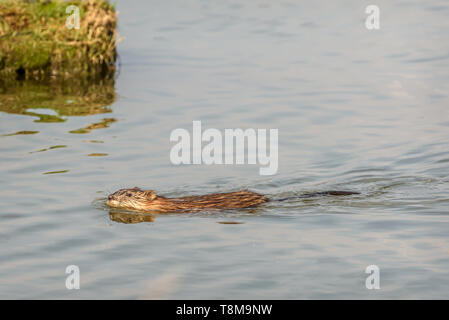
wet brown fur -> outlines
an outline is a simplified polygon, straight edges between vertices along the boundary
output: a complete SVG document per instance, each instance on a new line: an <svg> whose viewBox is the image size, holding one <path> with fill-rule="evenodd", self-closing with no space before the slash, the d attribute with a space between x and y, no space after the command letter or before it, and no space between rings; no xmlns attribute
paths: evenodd
<svg viewBox="0 0 449 320"><path fill-rule="evenodd" d="M218 193L196 196L191 196L176 198L168 198L156 195L153 190L142 190L136 187L131 189L122 189L108 196L107 204L112 207L129 209L139 211L148 211L161 213L180 212L191 212L208 209L232 209L253 207L269 201L268 198L260 194L245 190L235 192L223 193Z"/></svg>

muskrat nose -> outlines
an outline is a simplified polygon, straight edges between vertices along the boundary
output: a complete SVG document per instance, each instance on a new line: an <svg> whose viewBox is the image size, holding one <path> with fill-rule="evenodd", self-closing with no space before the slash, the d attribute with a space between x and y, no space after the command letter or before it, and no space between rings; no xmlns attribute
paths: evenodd
<svg viewBox="0 0 449 320"><path fill-rule="evenodd" d="M113 198L112 194L111 196L110 194L108 197L108 200L112 200Z"/></svg>

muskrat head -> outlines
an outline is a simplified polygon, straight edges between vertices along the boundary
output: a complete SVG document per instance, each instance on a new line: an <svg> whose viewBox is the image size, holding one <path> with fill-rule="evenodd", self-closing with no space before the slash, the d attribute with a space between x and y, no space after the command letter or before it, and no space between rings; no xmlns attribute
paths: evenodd
<svg viewBox="0 0 449 320"><path fill-rule="evenodd" d="M132 209L141 210L157 197L153 190L142 190L137 187L130 189L121 189L112 194L108 195L107 204L112 207L121 208L127 208Z"/></svg>

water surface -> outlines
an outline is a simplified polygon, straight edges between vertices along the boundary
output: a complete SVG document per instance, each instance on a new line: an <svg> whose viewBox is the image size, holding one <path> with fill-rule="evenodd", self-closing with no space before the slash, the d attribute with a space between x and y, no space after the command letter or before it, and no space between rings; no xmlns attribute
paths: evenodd
<svg viewBox="0 0 449 320"><path fill-rule="evenodd" d="M376 1L381 11L380 30L370 31L365 28L365 4L356 1L274 2L264 1L172 1L118 1L119 33L125 39L119 44L120 72L111 90L110 84L88 85L84 91L61 90L29 83L25 89L8 88L1 92L0 126L0 298L112 299L197 298L323 299L449 298L449 270L449 68L449 4L445 1ZM169 159L171 130L181 127L191 131L193 120L201 120L204 128L277 128L279 132L279 170L275 176L259 176L259 165L172 165ZM269 203L257 209L222 212L153 216L109 210L103 202L107 194L123 187L153 188L160 194L175 196L237 190L245 187L277 198L330 189L359 191L361 195L346 197L325 197ZM375 264L381 269L381 290L365 289L365 267ZM66 266L78 265L81 272L81 290L66 290ZM91 97L86 105L79 101L83 97Z"/></svg>

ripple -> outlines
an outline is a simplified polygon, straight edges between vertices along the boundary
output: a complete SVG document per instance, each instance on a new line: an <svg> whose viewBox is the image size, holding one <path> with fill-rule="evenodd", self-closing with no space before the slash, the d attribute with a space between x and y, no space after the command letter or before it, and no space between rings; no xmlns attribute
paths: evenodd
<svg viewBox="0 0 449 320"><path fill-rule="evenodd" d="M32 131L22 130L24 131L19 131L14 133L6 134L1 135L3 136L7 136L24 135L31 135L39 133L39 131Z"/></svg>
<svg viewBox="0 0 449 320"><path fill-rule="evenodd" d="M62 148L66 148L68 146L66 145L57 145L53 146L50 146L52 147L42 149L35 151L30 152L28 153L33 153L44 152L50 150Z"/></svg>
<svg viewBox="0 0 449 320"><path fill-rule="evenodd" d="M57 171L51 171L43 173L45 175L53 174L66 173L70 171L68 170L61 170Z"/></svg>
<svg viewBox="0 0 449 320"><path fill-rule="evenodd" d="M92 154L88 154L88 156L93 157L101 157L109 155L106 153L90 153Z"/></svg>

